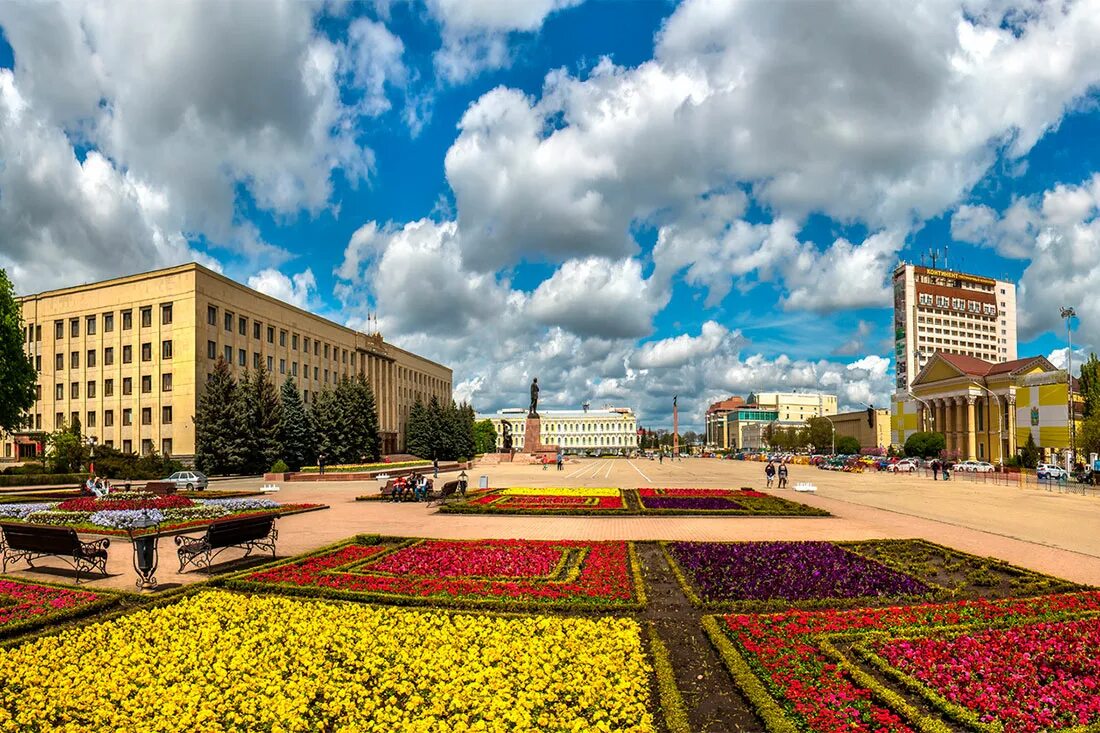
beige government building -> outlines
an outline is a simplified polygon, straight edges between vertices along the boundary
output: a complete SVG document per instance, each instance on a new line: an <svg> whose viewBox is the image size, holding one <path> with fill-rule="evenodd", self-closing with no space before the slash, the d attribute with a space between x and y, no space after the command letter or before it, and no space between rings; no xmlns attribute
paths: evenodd
<svg viewBox="0 0 1100 733"><path fill-rule="evenodd" d="M263 366L273 374L278 386L291 376L309 405L324 388L333 388L342 376L366 375L376 395L384 453L402 452L407 415L415 400L452 400L452 370L385 342L381 335L361 333L263 294L194 263L146 273L21 297L27 349L39 374L36 399L26 430L2 436L4 460L33 457L39 451L38 436L79 419L85 435L123 451L147 453L154 450L186 460L195 454L195 404L218 357L227 360L238 379L245 371Z"/></svg>
<svg viewBox="0 0 1100 733"><path fill-rule="evenodd" d="M638 448L636 416L630 408L608 406L603 409L563 410L539 409L542 445L559 445L563 453L574 454L589 452L608 454L628 454ZM508 422L513 438L513 449L520 452L526 449L524 445L528 410L524 408L507 408L498 412L477 415L476 420L491 420L496 431L498 451L503 450L503 424Z"/></svg>

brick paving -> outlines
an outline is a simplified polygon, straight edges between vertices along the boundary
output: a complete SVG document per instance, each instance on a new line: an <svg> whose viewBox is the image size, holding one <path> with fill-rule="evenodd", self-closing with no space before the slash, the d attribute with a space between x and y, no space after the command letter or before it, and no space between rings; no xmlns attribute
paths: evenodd
<svg viewBox="0 0 1100 733"><path fill-rule="evenodd" d="M870 473L851 475L795 465L791 470L791 484L805 480L819 487L814 496L786 490L775 493L828 510L833 518L761 517L588 517L441 515L423 505L355 501L356 496L377 493L378 482L288 483L273 497L284 502L318 502L331 505L328 510L279 519L279 557L293 556L360 533L464 539L484 538L674 540L841 540L918 537L976 554L993 557L1078 582L1100 586L1100 497L1051 492L1040 489L978 483L956 479L946 483L920 477ZM476 467L469 472L472 487L485 474L493 486L743 487L763 489L763 464L712 459L689 459L661 464L652 460L588 459L566 463L565 471L515 464ZM108 578L87 583L88 587L133 589L134 574L128 540L112 538ZM176 573L175 546L170 538L161 538L159 580L164 588L206 579L200 572ZM69 582L72 576L60 561L46 558L31 572L24 563L8 567L10 576ZM259 487L261 480L244 479L216 484L219 489ZM221 558L234 559L242 553L230 549Z"/></svg>

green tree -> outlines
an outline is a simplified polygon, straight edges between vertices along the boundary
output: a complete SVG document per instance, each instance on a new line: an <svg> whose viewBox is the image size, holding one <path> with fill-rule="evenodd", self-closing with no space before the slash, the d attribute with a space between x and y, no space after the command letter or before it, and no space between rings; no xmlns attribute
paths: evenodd
<svg viewBox="0 0 1100 733"><path fill-rule="evenodd" d="M1033 433L1029 431L1027 439L1023 448L1020 452L1020 461L1025 468L1035 468L1038 464L1041 452L1035 441Z"/></svg>
<svg viewBox="0 0 1100 733"><path fill-rule="evenodd" d="M241 438L243 449L242 473L262 473L268 470L283 453L279 433L282 406L269 372L262 367L243 375L237 393L237 403L240 416Z"/></svg>
<svg viewBox="0 0 1100 733"><path fill-rule="evenodd" d="M938 456L946 447L944 435L934 432L917 432L910 435L905 442L904 450L907 457L919 457L926 458Z"/></svg>
<svg viewBox="0 0 1100 733"><path fill-rule="evenodd" d="M11 432L26 426L27 412L34 404L37 375L33 362L25 350L26 336L20 304L16 301L13 287L5 271L0 267L0 433Z"/></svg>
<svg viewBox="0 0 1100 733"><path fill-rule="evenodd" d="M418 397L410 409L406 425L406 452L421 458L431 458L431 448L428 421L428 410Z"/></svg>
<svg viewBox="0 0 1100 733"><path fill-rule="evenodd" d="M282 458L292 470L298 471L303 465L312 464L316 459L315 434L310 418L297 387L292 377L288 377L280 390L281 411L279 427L279 442L282 447Z"/></svg>
<svg viewBox="0 0 1100 733"><path fill-rule="evenodd" d="M491 420L485 419L475 423L473 427L473 436L475 447L475 454L495 453L497 449L497 432Z"/></svg>
<svg viewBox="0 0 1100 733"><path fill-rule="evenodd" d="M476 417L473 407L468 403L464 402L458 406L456 424L457 434L455 438L456 452L455 459L468 459L473 457L477 451L474 436L474 428Z"/></svg>
<svg viewBox="0 0 1100 733"><path fill-rule="evenodd" d="M47 437L47 460L51 473L73 473L80 472L87 463L89 458L89 448L80 432L80 426L78 422L74 425L62 425Z"/></svg>
<svg viewBox="0 0 1100 733"><path fill-rule="evenodd" d="M1084 418L1100 413L1100 360L1095 353L1091 353L1085 363L1081 365L1078 386L1084 402Z"/></svg>
<svg viewBox="0 0 1100 733"><path fill-rule="evenodd" d="M326 464L333 465L341 463L338 453L338 446L342 445L341 424L341 415L334 391L327 387L314 397L311 414L312 422L316 432L316 444L318 456L324 454Z"/></svg>
<svg viewBox="0 0 1100 733"><path fill-rule="evenodd" d="M1079 447L1079 451L1086 456L1090 453L1100 453L1100 410L1087 417L1082 421L1080 431L1078 435Z"/></svg>
<svg viewBox="0 0 1100 733"><path fill-rule="evenodd" d="M204 388L197 407L195 418L196 465L200 470L210 474L238 473L242 471L245 463L246 442L243 438L240 403L238 396L238 386L225 359L219 358Z"/></svg>
<svg viewBox="0 0 1100 733"><path fill-rule="evenodd" d="M817 452L822 453L832 450L834 435L832 421L825 417L810 417L806 422L806 445L812 445ZM838 453L841 449L837 448Z"/></svg>
<svg viewBox="0 0 1100 733"><path fill-rule="evenodd" d="M836 440L836 449L838 454L859 454L861 449L860 443L855 437L849 436L838 436Z"/></svg>
<svg viewBox="0 0 1100 733"><path fill-rule="evenodd" d="M357 456L354 460L378 461L381 454L381 442L376 402L371 386L364 375L359 374L352 380L345 379L340 386L345 392L344 399L346 403L345 416L348 421L348 431L350 435L349 450Z"/></svg>

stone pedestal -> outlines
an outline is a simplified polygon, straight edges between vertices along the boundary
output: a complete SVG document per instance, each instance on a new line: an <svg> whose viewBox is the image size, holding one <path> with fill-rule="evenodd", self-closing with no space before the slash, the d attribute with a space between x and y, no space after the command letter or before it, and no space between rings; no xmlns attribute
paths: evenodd
<svg viewBox="0 0 1100 733"><path fill-rule="evenodd" d="M554 459L558 450L558 446L545 444L541 443L541 419L538 417L527 416L526 421L523 452L541 460L547 458Z"/></svg>

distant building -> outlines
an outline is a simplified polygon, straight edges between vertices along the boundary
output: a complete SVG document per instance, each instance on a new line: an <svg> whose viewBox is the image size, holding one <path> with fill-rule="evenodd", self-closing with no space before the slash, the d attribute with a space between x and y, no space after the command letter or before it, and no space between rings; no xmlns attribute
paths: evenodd
<svg viewBox="0 0 1100 733"><path fill-rule="evenodd" d="M728 424L726 416L729 412L745 405L745 400L738 396L731 396L731 398L713 403L708 407L705 417L706 441L706 447L713 450L727 450L729 445Z"/></svg>
<svg viewBox="0 0 1100 733"><path fill-rule="evenodd" d="M833 424L836 437L848 436L856 438L859 442L861 449L886 448L891 444L891 413L889 409L868 408L863 410L841 413L829 418Z"/></svg>
<svg viewBox="0 0 1100 733"><path fill-rule="evenodd" d="M1018 454L1030 434L1046 456L1054 456L1071 447L1067 375L1042 356L995 363L960 354L935 354L910 385L913 397L900 396L894 404L891 435L893 443L900 445L913 433L922 430L944 434L947 451L961 460L974 459L996 463ZM1083 400L1078 391L1074 389L1075 417L1079 434Z"/></svg>
<svg viewBox="0 0 1100 733"><path fill-rule="evenodd" d="M561 446L564 453L573 454L589 451L604 453L626 454L637 449L638 442L636 417L631 409L608 406L604 409L570 410L539 409L542 443ZM513 440L513 448L517 451L524 450L527 408L507 408L495 413L477 415L478 420L491 419L497 434L497 449L503 450L503 422L509 423Z"/></svg>
<svg viewBox="0 0 1100 733"><path fill-rule="evenodd" d="M936 352L965 355L995 363L1017 359L1016 306L1016 289L1013 283L975 275L902 263L893 274L896 390L901 394L910 387L916 375Z"/></svg>
<svg viewBox="0 0 1100 733"><path fill-rule="evenodd" d="M706 417L707 433L707 447L712 450L759 450L767 447L766 434L767 426L774 423L780 427L803 426L809 418L836 414L837 400L836 395L813 393L798 393L763 392L750 395L748 401L736 396L713 404L708 409Z"/></svg>
<svg viewBox="0 0 1100 733"><path fill-rule="evenodd" d="M837 395L818 393L799 393L761 392L752 394L748 397L748 402L764 409L774 409L778 414L778 420L782 423L803 423L810 418L837 414Z"/></svg>

